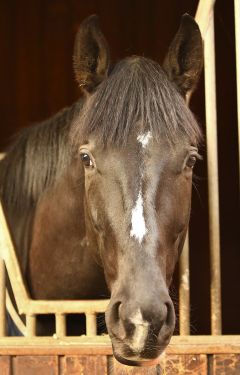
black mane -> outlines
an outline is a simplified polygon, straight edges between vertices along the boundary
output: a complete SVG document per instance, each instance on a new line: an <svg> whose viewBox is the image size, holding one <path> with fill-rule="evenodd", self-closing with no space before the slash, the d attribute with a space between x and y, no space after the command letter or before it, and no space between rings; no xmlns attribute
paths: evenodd
<svg viewBox="0 0 240 375"><path fill-rule="evenodd" d="M173 83L171 83L160 65L146 58L133 56L120 61L114 68L109 77L102 82L98 87L96 91L89 99L79 117L78 116L72 130L72 136L73 142L77 147L80 141L87 140L90 134L95 134L99 143L106 144L125 145L135 124L140 121L148 129L152 132L154 138L158 140L165 135L167 139L174 143L178 141L181 136L186 135L193 144L197 145L201 138L201 132L197 123L192 113L187 106L184 100Z"/></svg>
<svg viewBox="0 0 240 375"><path fill-rule="evenodd" d="M64 109L51 118L33 126L22 130L16 139L15 143L6 151L6 155L0 163L0 186L1 198L5 205L25 210L35 205L43 191L54 182L68 164L70 156L68 143L69 129L76 113L78 113L81 106L81 100L69 108Z"/></svg>

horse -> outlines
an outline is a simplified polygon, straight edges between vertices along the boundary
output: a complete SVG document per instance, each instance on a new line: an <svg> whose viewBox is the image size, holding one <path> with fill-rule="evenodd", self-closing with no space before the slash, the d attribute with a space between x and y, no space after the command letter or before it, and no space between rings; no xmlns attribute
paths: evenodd
<svg viewBox="0 0 240 375"><path fill-rule="evenodd" d="M140 366L144 363L153 363L168 345L175 327L175 313L169 290L175 266L182 250L190 216L193 167L199 157L198 147L202 140L201 130L187 104L187 97L196 87L202 69L203 53L202 40L198 25L190 15L186 14L181 17L180 26L170 46L162 66L146 57L131 56L111 65L108 44L100 28L97 16L93 15L83 21L77 33L74 46L73 67L82 95L77 102L42 123L23 129L9 149L0 164L1 199L14 242L19 263L31 296L35 299L94 299L109 296L110 300L105 316L108 333L111 339L114 355L121 363Z"/></svg>

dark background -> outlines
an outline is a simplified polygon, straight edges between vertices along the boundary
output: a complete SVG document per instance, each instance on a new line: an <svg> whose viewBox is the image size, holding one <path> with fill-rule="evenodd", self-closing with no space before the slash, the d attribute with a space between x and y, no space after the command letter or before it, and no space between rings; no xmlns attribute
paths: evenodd
<svg viewBox="0 0 240 375"><path fill-rule="evenodd" d="M132 54L144 55L161 62L176 31L183 13L195 14L198 1L194 0L87 0L0 0L0 136L0 151L4 150L11 140L12 136L22 128L49 117L63 107L72 104L79 96L79 91L73 75L72 64L72 56L74 36L81 21L90 14L97 13L100 17L102 29L110 45L113 62ZM237 141L235 63L234 21L233 0L217 0L215 13L217 77L218 124L219 169L221 229L222 277L223 333L230 334L240 333L240 308L239 277L240 267L238 190ZM191 287L191 302L192 334L210 334L209 287L210 283L209 266L206 154L204 145L201 152L205 159L196 168L197 177L195 181L198 192L194 189L190 231ZM199 87L193 98L191 106L201 125L205 130L203 76ZM177 286L174 285L175 293L177 298Z"/></svg>

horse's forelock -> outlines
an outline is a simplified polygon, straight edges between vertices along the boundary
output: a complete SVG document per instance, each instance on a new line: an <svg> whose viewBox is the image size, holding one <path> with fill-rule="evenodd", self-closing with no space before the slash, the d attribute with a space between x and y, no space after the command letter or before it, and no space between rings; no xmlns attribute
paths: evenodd
<svg viewBox="0 0 240 375"><path fill-rule="evenodd" d="M157 140L161 139L164 134L170 142L178 142L180 137L184 135L188 137L193 144L198 144L201 139L201 131L192 113L187 106L184 99L180 94L174 84L170 82L166 74L158 64L146 58L133 56L120 61L114 68L108 78L99 85L95 93L90 96L71 130L71 137L75 145L79 146L79 143L88 139L89 135L94 134L98 142L103 145L114 144L119 146L127 143L130 134L135 124L141 122L146 128L150 130L153 136Z"/></svg>

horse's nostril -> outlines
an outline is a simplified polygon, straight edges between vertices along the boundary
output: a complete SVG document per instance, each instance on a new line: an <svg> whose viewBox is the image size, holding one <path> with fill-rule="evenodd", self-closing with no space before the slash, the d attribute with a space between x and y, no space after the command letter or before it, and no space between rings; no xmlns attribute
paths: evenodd
<svg viewBox="0 0 240 375"><path fill-rule="evenodd" d="M115 322L117 322L118 321L120 317L120 313L121 305L122 303L119 301L115 303L112 308L112 317Z"/></svg>
<svg viewBox="0 0 240 375"><path fill-rule="evenodd" d="M166 305L167 311L166 317L166 321L165 321L168 326L172 326L170 325L174 324L174 320L175 320L173 307L171 303L168 302L164 305Z"/></svg>

